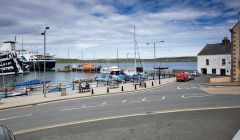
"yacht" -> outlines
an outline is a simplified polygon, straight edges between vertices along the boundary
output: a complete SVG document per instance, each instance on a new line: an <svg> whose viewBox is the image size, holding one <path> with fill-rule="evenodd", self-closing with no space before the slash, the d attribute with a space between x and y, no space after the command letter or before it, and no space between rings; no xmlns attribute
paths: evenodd
<svg viewBox="0 0 240 140"><path fill-rule="evenodd" d="M29 72L29 68L28 64L26 64L22 62L19 60L15 51L15 43L17 42L11 41L5 41L0 49L0 75L7 75L20 74L24 73Z"/></svg>

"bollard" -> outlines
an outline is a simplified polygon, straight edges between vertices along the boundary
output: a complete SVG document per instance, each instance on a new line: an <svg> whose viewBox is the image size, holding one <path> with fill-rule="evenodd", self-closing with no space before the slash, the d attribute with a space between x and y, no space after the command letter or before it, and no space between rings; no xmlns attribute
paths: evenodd
<svg viewBox="0 0 240 140"><path fill-rule="evenodd" d="M74 90L75 85L74 84L75 82L74 81L72 82L73 86L72 90Z"/></svg>
<svg viewBox="0 0 240 140"><path fill-rule="evenodd" d="M107 93L109 93L109 87L107 87Z"/></svg>
<svg viewBox="0 0 240 140"><path fill-rule="evenodd" d="M61 82L59 85L59 93L61 90Z"/></svg>
<svg viewBox="0 0 240 140"><path fill-rule="evenodd" d="M124 89L122 85L121 91L124 91Z"/></svg>
<svg viewBox="0 0 240 140"><path fill-rule="evenodd" d="M135 83L135 90L137 90L137 85Z"/></svg>
<svg viewBox="0 0 240 140"><path fill-rule="evenodd" d="M147 86L145 82L144 85L145 89Z"/></svg>
<svg viewBox="0 0 240 140"><path fill-rule="evenodd" d="M152 81L152 86L154 86L154 83Z"/></svg>
<svg viewBox="0 0 240 140"><path fill-rule="evenodd" d="M28 88L27 90L28 87L26 85L26 95L28 95Z"/></svg>
<svg viewBox="0 0 240 140"><path fill-rule="evenodd" d="M94 90L92 88L91 92L92 96L94 94Z"/></svg>

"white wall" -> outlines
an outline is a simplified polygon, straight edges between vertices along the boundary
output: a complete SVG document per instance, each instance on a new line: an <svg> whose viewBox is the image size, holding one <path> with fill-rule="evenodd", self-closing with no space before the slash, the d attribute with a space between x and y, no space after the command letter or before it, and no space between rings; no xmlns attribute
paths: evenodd
<svg viewBox="0 0 240 140"><path fill-rule="evenodd" d="M198 61L197 59L197 68L199 73L201 73L201 69L204 68L208 69L207 70L207 74L212 74L212 69L216 69L216 75L220 75L220 69L226 69L226 75L231 75L231 55L229 54L225 54L227 55L201 55L197 57ZM225 59L226 64L224 65L222 65L222 59ZM206 59L209 59L209 65L206 65Z"/></svg>

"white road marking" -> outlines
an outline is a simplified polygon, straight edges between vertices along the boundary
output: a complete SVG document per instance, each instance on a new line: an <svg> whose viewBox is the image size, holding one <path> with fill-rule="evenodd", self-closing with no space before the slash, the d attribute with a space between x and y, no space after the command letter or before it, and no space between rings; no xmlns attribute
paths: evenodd
<svg viewBox="0 0 240 140"><path fill-rule="evenodd" d="M4 118L0 119L0 121L8 120L21 118L28 117L32 116L32 113L31 113L24 115L20 115L9 117Z"/></svg>
<svg viewBox="0 0 240 140"><path fill-rule="evenodd" d="M92 108L105 106L108 104L105 102L101 103L103 104L97 105L85 105L78 107L69 108L63 109L58 110L61 111L65 111L76 110L84 108L84 109L88 108Z"/></svg>
<svg viewBox="0 0 240 140"><path fill-rule="evenodd" d="M124 103L128 100L123 100L122 103Z"/></svg>
<svg viewBox="0 0 240 140"><path fill-rule="evenodd" d="M167 97L164 96L160 99L163 100Z"/></svg>
<svg viewBox="0 0 240 140"><path fill-rule="evenodd" d="M108 105L106 104L108 103L104 102L100 105L103 106Z"/></svg>
<svg viewBox="0 0 240 140"><path fill-rule="evenodd" d="M146 98L143 98L142 101L146 101Z"/></svg>
<svg viewBox="0 0 240 140"><path fill-rule="evenodd" d="M212 95L188 95L186 96L182 95L181 98L191 98L198 97L199 98L203 97L214 96Z"/></svg>
<svg viewBox="0 0 240 140"><path fill-rule="evenodd" d="M177 89L181 89L179 85L177 88Z"/></svg>

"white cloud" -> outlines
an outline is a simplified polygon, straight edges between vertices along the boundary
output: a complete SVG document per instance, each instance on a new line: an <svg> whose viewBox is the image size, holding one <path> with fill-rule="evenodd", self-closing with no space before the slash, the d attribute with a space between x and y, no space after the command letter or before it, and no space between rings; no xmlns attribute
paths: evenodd
<svg viewBox="0 0 240 140"><path fill-rule="evenodd" d="M204 44L221 41L223 36L229 36L229 30L235 21L231 19L216 24L200 25L201 22L195 20L203 17L205 21L213 18L217 18L222 15L221 10L216 10L213 8L201 10L185 5L174 5L160 9L158 12L151 12L144 9L137 9L131 14L119 14L114 6L114 1L110 0L105 1L105 4L97 0L72 0L68 1L62 0L53 0L46 2L38 0L29 1L25 0L14 0L10 1L5 1L5 5L0 6L0 19L7 19L4 17L10 17L16 21L5 21L13 24L7 28L0 25L0 41L12 40L16 34L19 35L24 34L25 48L31 48L31 46L37 46L40 48L43 44L43 38L40 34L46 25L51 27L47 35L48 51L55 54L57 48L60 57L67 57L66 49L71 50L71 56L75 58L79 56L79 52L83 49L85 56L92 56L92 51L96 50L96 58L116 57L116 48L119 48L119 55L125 57L127 52L133 52L133 25L136 25L136 36L142 57L148 58L152 58L152 49L146 49L145 43L152 42L161 40L165 40L164 46L169 47L169 49L162 50L163 53L159 53L158 57L164 57L172 55L179 56L196 55L198 51ZM140 5L137 0L131 1L124 0L119 3L124 6ZM232 15L234 12L225 13L225 17ZM161 51L161 46L158 51Z"/></svg>

